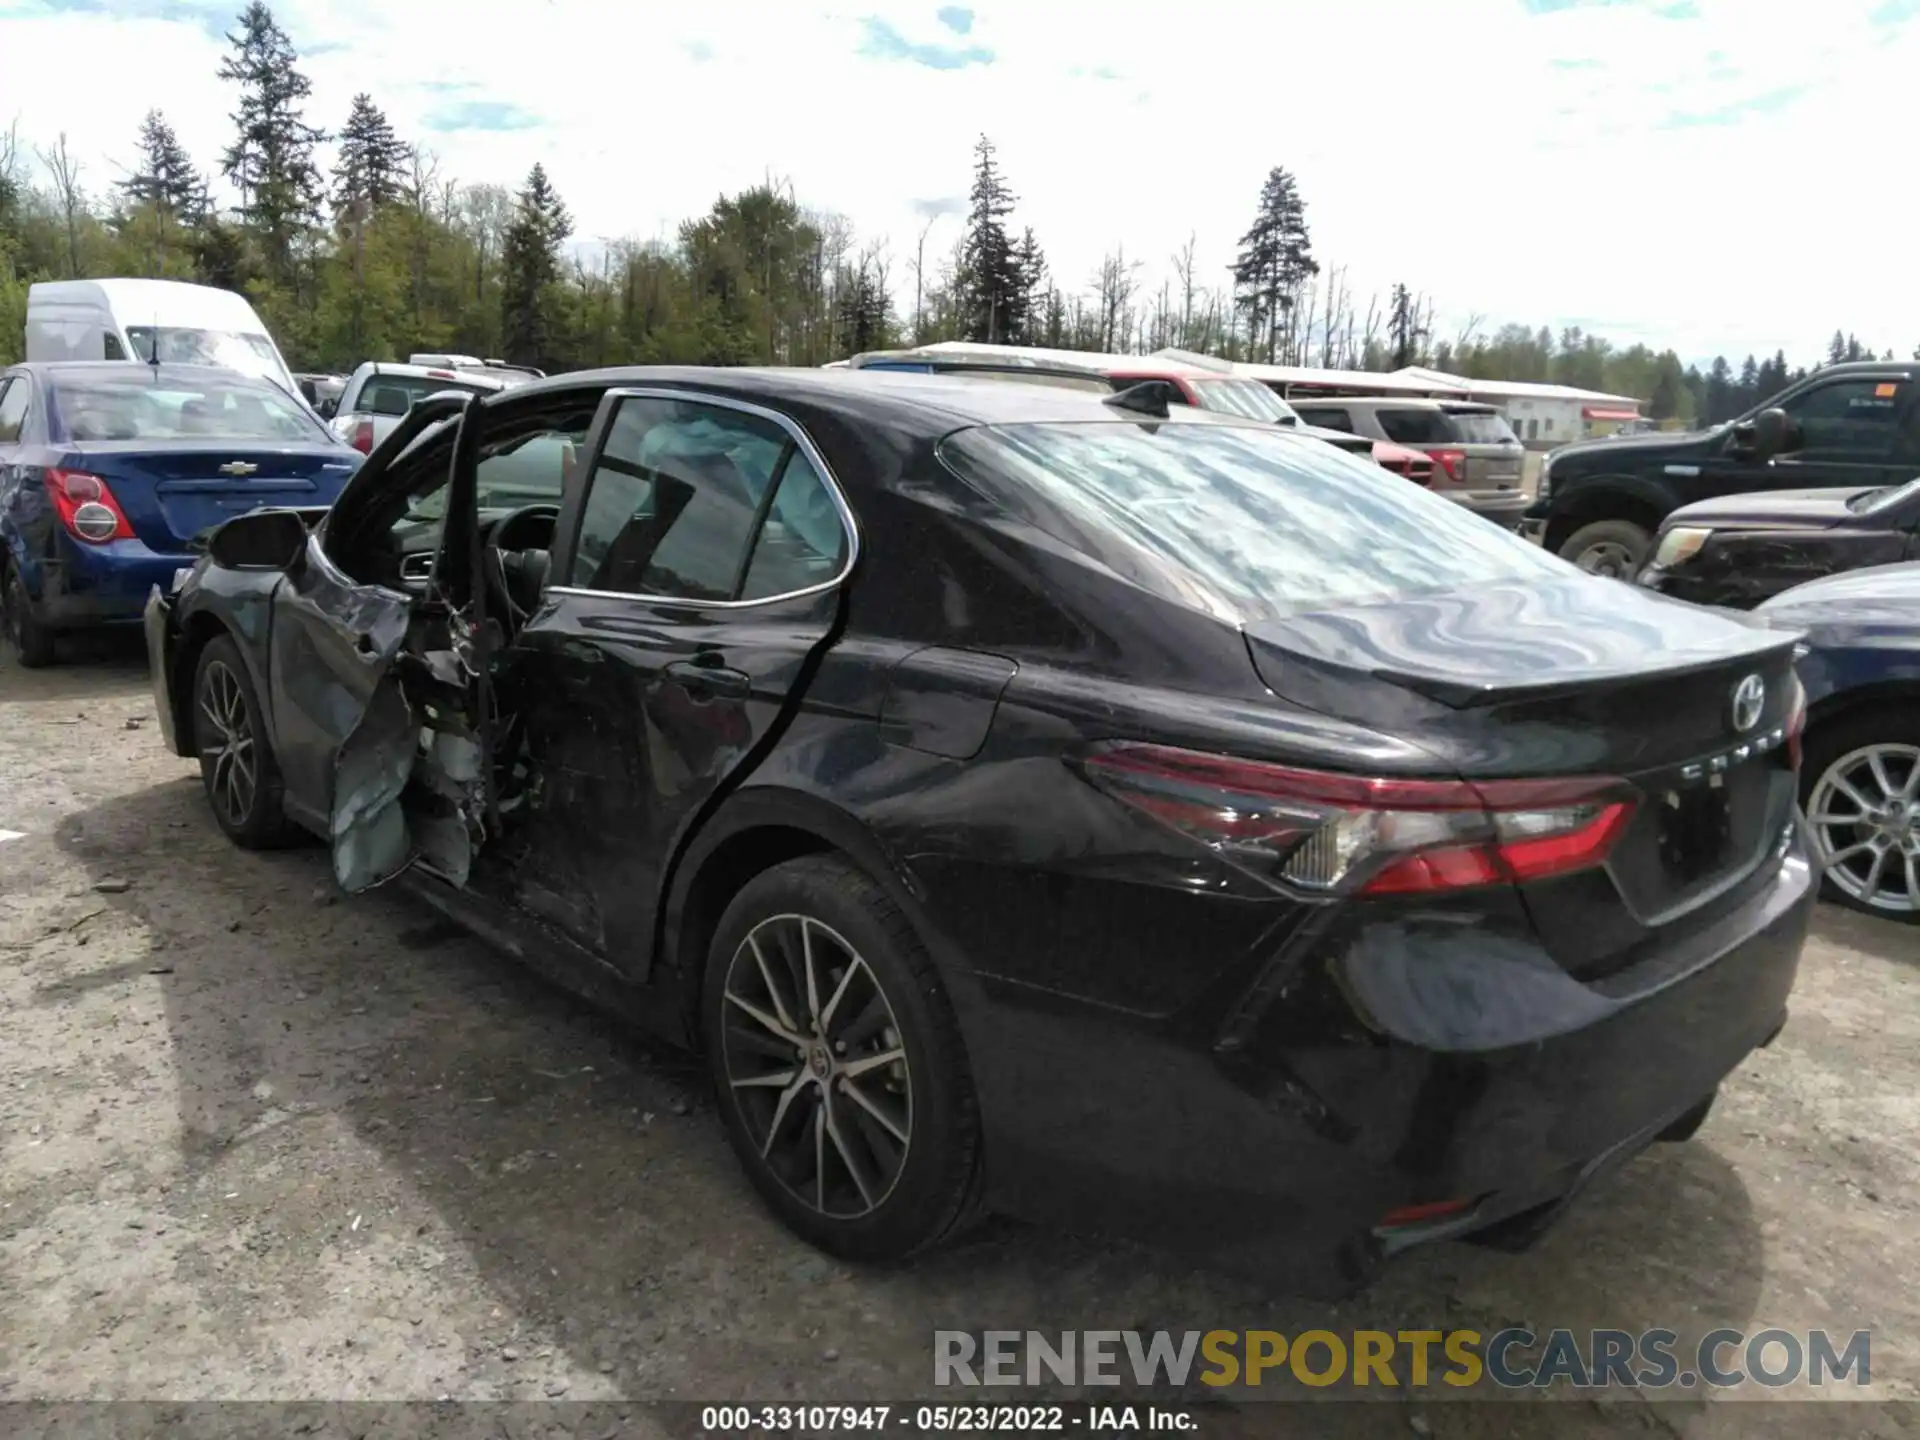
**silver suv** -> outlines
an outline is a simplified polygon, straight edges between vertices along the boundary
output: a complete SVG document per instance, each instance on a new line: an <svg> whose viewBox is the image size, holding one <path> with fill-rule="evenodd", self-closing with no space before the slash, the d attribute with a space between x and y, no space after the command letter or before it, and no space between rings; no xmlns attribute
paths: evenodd
<svg viewBox="0 0 1920 1440"><path fill-rule="evenodd" d="M526 382L532 377L522 374L382 362L367 362L358 367L346 382L330 425L337 436L363 453L369 453L391 431L414 404L429 395L446 391L488 394Z"/></svg>
<svg viewBox="0 0 1920 1440"><path fill-rule="evenodd" d="M1405 445L1428 454L1436 463L1431 488L1505 528L1517 529L1529 502L1523 488L1524 447L1500 412L1490 404L1462 401L1371 397L1295 398L1291 402L1305 423Z"/></svg>

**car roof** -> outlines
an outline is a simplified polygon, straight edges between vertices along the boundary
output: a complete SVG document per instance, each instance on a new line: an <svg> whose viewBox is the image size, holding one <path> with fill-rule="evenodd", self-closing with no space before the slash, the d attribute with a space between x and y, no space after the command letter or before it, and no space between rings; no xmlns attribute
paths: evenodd
<svg viewBox="0 0 1920 1440"><path fill-rule="evenodd" d="M1137 421L1156 419L1113 406L1104 396L1059 385L998 383L978 373L919 373L894 370L748 367L623 367L551 376L489 396L488 403L522 404L584 385L697 389L734 399L801 405L838 414L851 421L887 424L931 439L968 425ZM1278 429L1262 421L1237 416L1198 414L1180 417L1182 423L1212 423Z"/></svg>
<svg viewBox="0 0 1920 1440"><path fill-rule="evenodd" d="M449 366L431 366L400 362L365 362L353 373L358 374L437 379L453 378L495 389L513 388L512 382L496 372Z"/></svg>

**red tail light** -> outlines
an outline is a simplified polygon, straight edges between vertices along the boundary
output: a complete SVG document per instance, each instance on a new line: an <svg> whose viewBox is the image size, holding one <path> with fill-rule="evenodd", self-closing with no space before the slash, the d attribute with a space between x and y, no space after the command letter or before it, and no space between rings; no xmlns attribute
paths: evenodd
<svg viewBox="0 0 1920 1440"><path fill-rule="evenodd" d="M63 527L75 538L90 544L104 544L110 541L135 538L134 532L119 503L104 480L88 473L51 468L46 472L45 485Z"/></svg>
<svg viewBox="0 0 1920 1440"><path fill-rule="evenodd" d="M1154 745L1123 744L1085 759L1085 773L1100 788L1265 879L1310 892L1375 895L1422 893L1540 880L1601 865L1632 815L1636 797L1625 781L1609 777L1469 782L1372 778L1304 770Z"/></svg>
<svg viewBox="0 0 1920 1440"><path fill-rule="evenodd" d="M1450 481L1457 483L1465 481L1466 454L1462 451L1442 449L1428 452L1431 457L1442 469Z"/></svg>
<svg viewBox="0 0 1920 1440"><path fill-rule="evenodd" d="M370 454L374 444L374 426L371 419L360 419L355 425L350 438L350 445L363 454Z"/></svg>

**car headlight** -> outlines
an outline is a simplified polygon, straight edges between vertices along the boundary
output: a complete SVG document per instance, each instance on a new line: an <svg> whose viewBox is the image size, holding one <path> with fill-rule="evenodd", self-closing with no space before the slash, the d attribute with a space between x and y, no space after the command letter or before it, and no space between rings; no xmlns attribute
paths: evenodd
<svg viewBox="0 0 1920 1440"><path fill-rule="evenodd" d="M1685 563L1700 551L1713 532L1707 528L1680 526L1668 530L1662 535L1652 563L1662 568L1672 568Z"/></svg>

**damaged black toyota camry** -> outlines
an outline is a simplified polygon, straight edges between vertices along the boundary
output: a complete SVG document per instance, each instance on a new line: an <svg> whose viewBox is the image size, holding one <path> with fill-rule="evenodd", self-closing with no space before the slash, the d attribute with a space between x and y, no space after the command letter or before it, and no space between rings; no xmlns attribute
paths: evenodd
<svg viewBox="0 0 1920 1440"><path fill-rule="evenodd" d="M764 1199L804 1238L847 1258L904 1257L988 1209L1137 1234L1318 1290L1350 1289L1405 1246L1450 1236L1526 1245L1594 1175L1701 1124L1724 1076L1782 1026L1814 893L1794 800L1802 706L1788 634L1587 575L1370 465L1266 424L1168 415L1143 399L968 379L833 371L649 369L570 374L476 400L435 396L415 409L326 512L262 511L227 523L146 618L167 741L200 764L215 820L243 848L321 835L349 892L395 880L569 986L707 1057L732 1145Z"/></svg>

